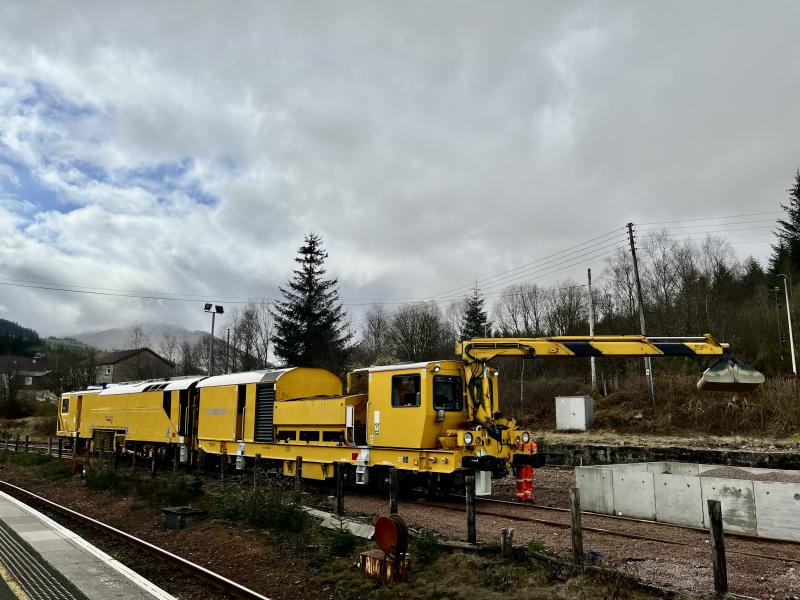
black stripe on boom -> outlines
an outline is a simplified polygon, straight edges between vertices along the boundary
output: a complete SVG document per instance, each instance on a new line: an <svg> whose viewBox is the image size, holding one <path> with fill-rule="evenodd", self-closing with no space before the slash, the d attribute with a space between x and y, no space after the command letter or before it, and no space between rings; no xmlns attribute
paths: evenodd
<svg viewBox="0 0 800 600"><path fill-rule="evenodd" d="M560 342L577 356L603 356L603 353L593 346L588 342L581 342L574 341L570 342Z"/></svg>
<svg viewBox="0 0 800 600"><path fill-rule="evenodd" d="M685 344L672 342L673 343L653 343L654 346L668 356L695 356L695 352L690 347Z"/></svg>

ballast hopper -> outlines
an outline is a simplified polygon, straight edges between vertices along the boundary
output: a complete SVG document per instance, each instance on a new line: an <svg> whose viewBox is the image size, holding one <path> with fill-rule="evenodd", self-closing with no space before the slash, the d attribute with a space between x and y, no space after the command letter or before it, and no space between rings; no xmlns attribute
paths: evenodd
<svg viewBox="0 0 800 600"><path fill-rule="evenodd" d="M705 391L726 391L738 393L745 393L752 392L765 381L765 376L748 364L739 362L730 357L723 357L716 361L705 370L697 383L698 390Z"/></svg>

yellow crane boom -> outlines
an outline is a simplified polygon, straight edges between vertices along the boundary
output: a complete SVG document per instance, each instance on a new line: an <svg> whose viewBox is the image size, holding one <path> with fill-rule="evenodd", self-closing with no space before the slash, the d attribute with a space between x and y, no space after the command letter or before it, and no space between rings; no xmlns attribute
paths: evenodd
<svg viewBox="0 0 800 600"><path fill-rule="evenodd" d="M455 352L464 361L467 373L467 388L470 399L470 415L472 419L488 426L494 419L494 409L497 405L488 377L488 363L495 358L506 357L618 357L672 357L715 356L720 358L705 371L697 385L702 391L731 391L741 393L751 391L764 381L764 376L754 369L731 358L729 344L719 342L710 334L696 337L648 337L639 335L559 336L528 338L476 338L456 343Z"/></svg>

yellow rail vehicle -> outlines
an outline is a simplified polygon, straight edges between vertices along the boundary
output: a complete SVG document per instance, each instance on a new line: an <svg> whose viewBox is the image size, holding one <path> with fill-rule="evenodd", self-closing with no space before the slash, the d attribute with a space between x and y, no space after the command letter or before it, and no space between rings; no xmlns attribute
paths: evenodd
<svg viewBox="0 0 800 600"><path fill-rule="evenodd" d="M541 461L530 433L502 414L499 404L498 373L489 363L498 357L661 356L715 356L720 360L701 377L701 387L747 392L763 382L763 375L728 357L729 347L709 335L692 338L646 338L642 336L619 336L473 339L457 344L457 359L359 369L347 375L347 392L343 395L341 380L328 370L312 368L288 368L124 385L63 395L58 418L60 436L77 437L77 443L91 440L94 448L124 448L135 451L171 447L174 453L180 447L182 462L196 449L242 468L256 457L285 475L294 475L298 457L302 458L302 478L322 480L334 477L337 465L351 484L385 483L393 467L405 485L423 484L439 490L458 483L463 472L476 472L477 493L489 494L493 475L505 474L510 465L528 482Z"/></svg>

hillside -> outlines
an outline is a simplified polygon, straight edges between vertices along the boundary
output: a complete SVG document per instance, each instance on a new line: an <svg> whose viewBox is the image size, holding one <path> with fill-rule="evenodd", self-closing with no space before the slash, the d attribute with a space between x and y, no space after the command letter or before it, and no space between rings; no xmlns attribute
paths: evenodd
<svg viewBox="0 0 800 600"><path fill-rule="evenodd" d="M126 327L109 329L98 331L81 332L70 336L84 344L107 351L126 349L130 347L130 341L133 324ZM142 345L147 346L158 352L160 345L165 333L168 332L175 336L176 340L181 344L185 338L192 346L205 336L208 336L208 332L187 329L182 327L164 323L141 323L145 339Z"/></svg>

